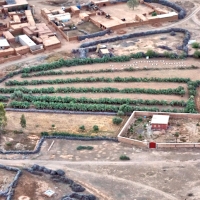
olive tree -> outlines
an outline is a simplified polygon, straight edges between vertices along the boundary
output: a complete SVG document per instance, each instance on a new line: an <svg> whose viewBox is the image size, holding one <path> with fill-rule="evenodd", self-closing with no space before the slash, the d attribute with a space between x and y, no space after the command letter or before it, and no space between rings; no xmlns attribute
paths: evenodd
<svg viewBox="0 0 200 200"><path fill-rule="evenodd" d="M138 6L139 5L139 1L137 0L128 0L127 3L128 7L133 9L134 11L134 8Z"/></svg>

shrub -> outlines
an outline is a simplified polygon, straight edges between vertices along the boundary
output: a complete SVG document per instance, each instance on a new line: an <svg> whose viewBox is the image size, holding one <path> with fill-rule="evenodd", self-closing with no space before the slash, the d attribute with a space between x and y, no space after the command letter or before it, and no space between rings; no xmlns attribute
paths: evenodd
<svg viewBox="0 0 200 200"><path fill-rule="evenodd" d="M22 131L14 130L13 133L16 134L22 134L24 132Z"/></svg>
<svg viewBox="0 0 200 200"><path fill-rule="evenodd" d="M192 42L192 48L198 49L200 46L200 44L198 42L194 42L193 44Z"/></svg>
<svg viewBox="0 0 200 200"><path fill-rule="evenodd" d="M80 150L92 150L94 148L91 146L79 146L75 149Z"/></svg>
<svg viewBox="0 0 200 200"><path fill-rule="evenodd" d="M83 132L84 130L85 132L85 126L83 125L78 128Z"/></svg>
<svg viewBox="0 0 200 200"><path fill-rule="evenodd" d="M146 52L146 56L150 56L148 57L151 58L156 57L156 52L152 51L154 50L149 50Z"/></svg>
<svg viewBox="0 0 200 200"><path fill-rule="evenodd" d="M121 155L120 158L120 160L130 160L130 158L129 157L125 155Z"/></svg>
<svg viewBox="0 0 200 200"><path fill-rule="evenodd" d="M52 124L52 128L55 128L55 126L56 125Z"/></svg>
<svg viewBox="0 0 200 200"><path fill-rule="evenodd" d="M47 132L41 132L41 136L49 136L49 133Z"/></svg>
<svg viewBox="0 0 200 200"><path fill-rule="evenodd" d="M152 14L152 16L157 16L157 13L154 11Z"/></svg>
<svg viewBox="0 0 200 200"><path fill-rule="evenodd" d="M124 116L124 112L119 110L117 113L118 116Z"/></svg>
<svg viewBox="0 0 200 200"><path fill-rule="evenodd" d="M98 132L99 131L99 127L96 125L93 126L93 131Z"/></svg>
<svg viewBox="0 0 200 200"><path fill-rule="evenodd" d="M12 143L11 142L7 142L6 145L10 147L11 145L12 147Z"/></svg>
<svg viewBox="0 0 200 200"><path fill-rule="evenodd" d="M26 128L26 119L24 115L25 114L22 114L20 119L20 123L22 128Z"/></svg>
<svg viewBox="0 0 200 200"><path fill-rule="evenodd" d="M114 122L112 123L118 125L124 120L122 118L118 117L114 117L112 121Z"/></svg>
<svg viewBox="0 0 200 200"><path fill-rule="evenodd" d="M140 116L137 120L138 122L142 122L143 120L142 116L141 118Z"/></svg>
<svg viewBox="0 0 200 200"><path fill-rule="evenodd" d="M200 58L200 51L198 51L196 50L194 54L193 53L194 58Z"/></svg>

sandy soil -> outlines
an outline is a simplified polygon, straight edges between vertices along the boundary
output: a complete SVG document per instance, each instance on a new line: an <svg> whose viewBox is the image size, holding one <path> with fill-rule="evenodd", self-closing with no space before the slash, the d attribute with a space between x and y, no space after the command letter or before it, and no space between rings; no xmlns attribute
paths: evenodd
<svg viewBox="0 0 200 200"><path fill-rule="evenodd" d="M55 192L55 193L51 198L52 200L56 200L60 199L64 196L72 193L71 189L68 185L51 181L50 176L45 174L42 174L42 176L39 176L33 175L25 171L23 171L23 173L19 180L17 187L16 187L13 199L17 199L16 200L23 196L27 198L27 197L31 200L37 199L38 200L47 200L50 198L44 195L44 193L45 191L50 189L51 190ZM88 194L88 193L87 189L85 192L79 194Z"/></svg>
<svg viewBox="0 0 200 200"><path fill-rule="evenodd" d="M5 191L9 185L13 180L16 174L17 173L9 171L2 169L0 169L0 178L1 176L0 183L0 191Z"/></svg>
<svg viewBox="0 0 200 200"><path fill-rule="evenodd" d="M27 133L24 133L24 130L19 128L20 129L14 129L11 131L6 131L6 133L1 136L1 144L5 150L34 150L36 144L40 138L36 135Z"/></svg>
<svg viewBox="0 0 200 200"><path fill-rule="evenodd" d="M112 120L113 116L108 116L86 115L78 115L66 114L62 114L32 113L24 113L26 120L26 128L22 130L24 131L22 132L35 135L41 135L39 134L43 131L56 131L74 133L83 133L79 131L79 127L83 125L85 126L85 135L94 135L99 134L97 135L115 136L118 134L119 130L123 124L123 123L119 126L113 125ZM13 112L7 111L6 115L8 119L7 123L6 130L15 130L20 131L21 129L20 122L20 118L23 113L17 112ZM98 125L99 127L99 133L94 133L92 130L94 125ZM55 128L52 128L53 123L55 126ZM126 119L126 117L124 121L125 123Z"/></svg>

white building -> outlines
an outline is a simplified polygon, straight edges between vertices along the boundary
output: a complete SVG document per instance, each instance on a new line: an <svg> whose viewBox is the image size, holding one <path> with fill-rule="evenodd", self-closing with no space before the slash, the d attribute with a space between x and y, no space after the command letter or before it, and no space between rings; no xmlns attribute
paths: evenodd
<svg viewBox="0 0 200 200"><path fill-rule="evenodd" d="M10 45L7 40L7 39L2 38L2 40L0 37L0 50L6 49L10 47Z"/></svg>
<svg viewBox="0 0 200 200"><path fill-rule="evenodd" d="M20 44L23 46L27 46L31 47L36 46L36 42L35 44L27 35L20 35L18 36Z"/></svg>

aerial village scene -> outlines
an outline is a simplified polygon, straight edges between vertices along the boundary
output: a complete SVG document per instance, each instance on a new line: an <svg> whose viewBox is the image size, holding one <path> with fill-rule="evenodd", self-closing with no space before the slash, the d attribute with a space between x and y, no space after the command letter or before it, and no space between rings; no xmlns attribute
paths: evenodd
<svg viewBox="0 0 200 200"><path fill-rule="evenodd" d="M200 200L200 61L200 0L0 0L0 200L163 200Z"/></svg>

